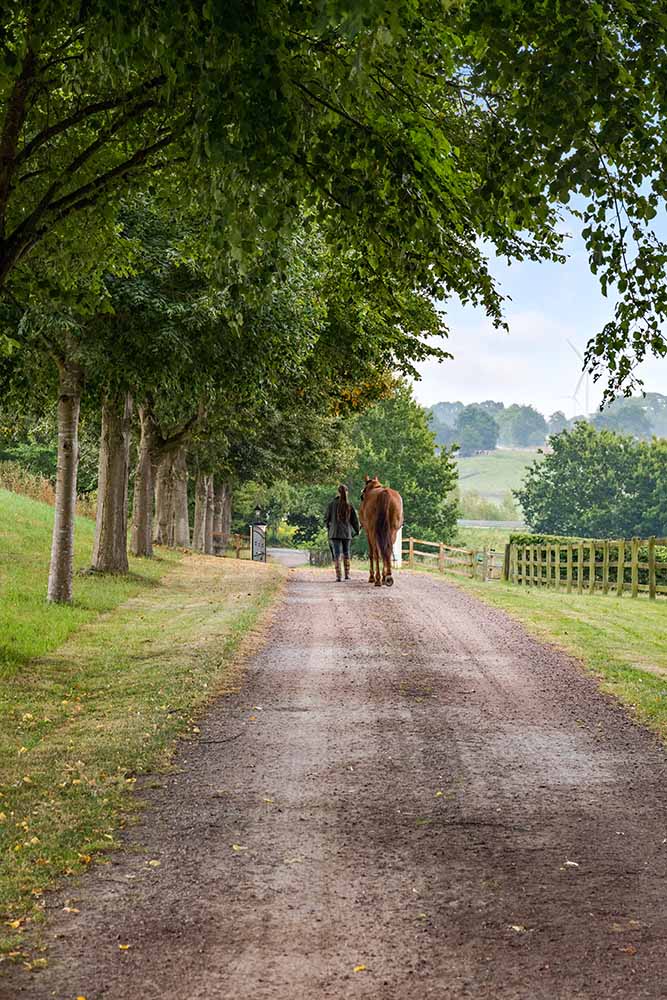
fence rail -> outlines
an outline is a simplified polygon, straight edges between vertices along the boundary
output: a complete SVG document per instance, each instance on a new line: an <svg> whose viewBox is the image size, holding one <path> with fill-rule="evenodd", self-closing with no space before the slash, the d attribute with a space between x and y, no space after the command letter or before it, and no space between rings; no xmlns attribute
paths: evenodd
<svg viewBox="0 0 667 1000"><path fill-rule="evenodd" d="M402 550L402 554L411 569L418 563L432 562L433 567L437 562L437 569L443 573L450 573L468 578L499 579L502 574L502 567L496 563L496 554L494 549L479 551L447 545L441 542L434 542L410 537L404 540L408 543Z"/></svg>
<svg viewBox="0 0 667 1000"><path fill-rule="evenodd" d="M570 543L539 543L533 544L511 543L506 547L504 573L509 582L525 586L550 587L580 594L600 591L604 594L613 593L620 596L628 592L634 599L644 592L653 600L660 594L667 594L667 539L653 537L648 539L600 540L593 539Z"/></svg>

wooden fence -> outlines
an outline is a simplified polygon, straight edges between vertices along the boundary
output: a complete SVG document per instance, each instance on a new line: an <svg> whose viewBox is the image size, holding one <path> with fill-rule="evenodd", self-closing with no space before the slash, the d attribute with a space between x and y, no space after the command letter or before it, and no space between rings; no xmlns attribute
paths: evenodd
<svg viewBox="0 0 667 1000"><path fill-rule="evenodd" d="M502 566L497 563L495 549L486 549L478 552L474 550L450 546L440 542L433 542L410 537L403 540L408 544L401 550L409 568L414 568L417 563L430 564L443 573L449 573L470 578L479 578L483 580L498 579L502 576Z"/></svg>
<svg viewBox="0 0 667 1000"><path fill-rule="evenodd" d="M604 594L612 593L618 596L628 592L634 598L645 592L653 600L659 594L667 594L667 538L635 539L628 540L586 540L570 543L541 543L533 544L511 543L506 547L504 575L509 582L527 586L550 587L580 594L600 591Z"/></svg>

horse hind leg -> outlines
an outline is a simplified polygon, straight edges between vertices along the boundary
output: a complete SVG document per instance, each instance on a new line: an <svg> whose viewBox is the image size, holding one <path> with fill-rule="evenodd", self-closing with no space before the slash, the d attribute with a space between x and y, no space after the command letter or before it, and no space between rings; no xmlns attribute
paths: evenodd
<svg viewBox="0 0 667 1000"><path fill-rule="evenodd" d="M393 586L394 582L392 574L392 565L391 556L388 558L384 558L383 573L383 581L385 585L389 587Z"/></svg>
<svg viewBox="0 0 667 1000"><path fill-rule="evenodd" d="M372 547L369 542L369 557L370 567L369 580L369 584L374 584L375 579L373 559L374 559L373 551Z"/></svg>
<svg viewBox="0 0 667 1000"><path fill-rule="evenodd" d="M382 578L381 569L381 557L379 551L376 550L375 555L375 562L376 568L374 582L375 587L381 587L383 582Z"/></svg>

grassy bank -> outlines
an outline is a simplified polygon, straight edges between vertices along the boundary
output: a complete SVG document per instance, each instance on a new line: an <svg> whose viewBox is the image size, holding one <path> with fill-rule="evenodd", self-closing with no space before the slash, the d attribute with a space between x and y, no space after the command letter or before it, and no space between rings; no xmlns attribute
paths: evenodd
<svg viewBox="0 0 667 1000"><path fill-rule="evenodd" d="M501 501L507 492L519 487L526 473L526 469L535 459L540 458L536 449L526 450L499 449L487 454L464 457L460 457L457 461L460 479L459 484L462 492L474 491L484 497L497 503Z"/></svg>
<svg viewBox="0 0 667 1000"><path fill-rule="evenodd" d="M154 586L179 556L167 552L157 560L131 559L129 577L109 577L94 575L77 575L74 586L74 603L70 606L50 606L45 603L53 517L53 507L0 489L0 680L6 680L30 659L42 656L62 643L79 626L110 610L148 586ZM76 524L75 543L75 570L79 574L90 565L95 524L88 518L79 517Z"/></svg>
<svg viewBox="0 0 667 1000"><path fill-rule="evenodd" d="M667 601L623 598L599 595L577 596L548 590L524 588L498 582L485 584L456 580L490 605L502 608L518 619L537 637L555 643L575 656L598 677L603 690L610 692L629 708L638 721L667 738L667 642L664 635L667 618Z"/></svg>
<svg viewBox="0 0 667 1000"><path fill-rule="evenodd" d="M132 793L138 774L164 766L176 737L194 728L193 720L211 698L236 683L232 668L239 645L273 597L285 575L280 567L185 555L168 566L148 564L140 579L107 582L96 577L79 580L75 609L48 608L44 618L41 587L30 590L30 580L44 568L37 558L31 570L17 563L3 625L3 641L7 641L6 622L21 621L24 630L21 642L11 647L0 685L0 954L21 959L21 933L42 918L42 892L66 876L83 870L101 853L114 846L123 819L133 807ZM41 526L30 517L21 530L10 528L24 553L38 553ZM12 567L4 566L2 580L2 608ZM60 619L60 612L71 610L75 616ZM16 581L24 579L28 597ZM33 531L34 546L27 541Z"/></svg>

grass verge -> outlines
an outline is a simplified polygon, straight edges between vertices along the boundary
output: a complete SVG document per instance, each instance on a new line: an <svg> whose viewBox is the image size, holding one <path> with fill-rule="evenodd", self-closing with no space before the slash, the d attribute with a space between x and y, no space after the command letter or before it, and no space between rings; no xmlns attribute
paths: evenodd
<svg viewBox="0 0 667 1000"><path fill-rule="evenodd" d="M117 845L118 830L135 804L131 795L138 774L164 766L177 736L194 729L193 719L211 699L237 682L231 667L241 642L271 602L286 574L279 566L185 555L162 581L78 629L65 644L38 659L14 667L12 678L0 680L2 723L0 741L0 909L2 924L0 953L16 960L24 959L19 935L42 918L42 894L65 876L82 871L99 854Z"/></svg>
<svg viewBox="0 0 667 1000"><path fill-rule="evenodd" d="M665 637L667 618L667 602L663 600L634 599L600 595L569 595L551 590L526 588L500 582L484 583L458 579L453 582L471 592L490 605L504 609L517 619L537 638L554 643L576 657L598 678L601 688L613 695L628 708L637 721L655 731L667 742L667 641Z"/></svg>
<svg viewBox="0 0 667 1000"><path fill-rule="evenodd" d="M75 562L74 601L72 605L47 605L46 599L49 559L54 510L46 504L0 489L0 685L6 683L29 660L44 655L64 642L74 630L150 586L154 586L179 557L177 553L165 552L153 560L130 558L130 575L122 577L104 576L96 574L80 575L90 565L95 525L89 518L77 517L75 536Z"/></svg>

